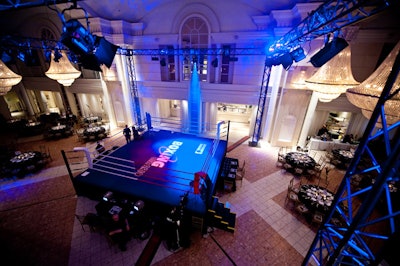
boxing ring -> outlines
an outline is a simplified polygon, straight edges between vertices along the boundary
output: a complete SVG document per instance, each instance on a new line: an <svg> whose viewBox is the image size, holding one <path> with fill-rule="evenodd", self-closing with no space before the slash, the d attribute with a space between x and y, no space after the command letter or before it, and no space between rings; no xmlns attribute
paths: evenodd
<svg viewBox="0 0 400 266"><path fill-rule="evenodd" d="M217 138L210 138L164 130L145 131L140 140L130 142L98 154L93 161L89 160L87 169L75 176L70 175L77 194L98 200L108 191L125 198L132 199L139 199L163 206L178 206L182 195L188 192L188 202L186 206L187 210L195 214L204 215L207 210L207 205L216 187L220 165L225 155L227 147L227 141ZM202 177L195 180L196 173Z"/></svg>

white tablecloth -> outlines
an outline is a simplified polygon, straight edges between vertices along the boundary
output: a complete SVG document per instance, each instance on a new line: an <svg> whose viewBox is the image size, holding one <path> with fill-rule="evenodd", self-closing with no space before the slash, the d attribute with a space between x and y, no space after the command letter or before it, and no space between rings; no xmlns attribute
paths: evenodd
<svg viewBox="0 0 400 266"><path fill-rule="evenodd" d="M308 146L309 150L315 150L330 151L334 149L350 150L350 148L356 149L357 147L357 145L353 144L345 143L334 141L324 141L317 139L311 138Z"/></svg>

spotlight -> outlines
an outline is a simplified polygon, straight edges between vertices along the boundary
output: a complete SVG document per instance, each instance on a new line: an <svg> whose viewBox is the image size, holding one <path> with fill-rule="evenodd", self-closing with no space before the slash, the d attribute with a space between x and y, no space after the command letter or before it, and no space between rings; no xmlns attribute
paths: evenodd
<svg viewBox="0 0 400 266"><path fill-rule="evenodd" d="M102 199L104 200L102 201L110 202L113 197L113 192L109 191L105 193Z"/></svg>
<svg viewBox="0 0 400 266"><path fill-rule="evenodd" d="M76 54L88 54L94 50L94 46L95 40L94 36L87 31L80 22L75 19L71 19L64 24L63 31L61 38L61 42L74 52Z"/></svg>
<svg viewBox="0 0 400 266"><path fill-rule="evenodd" d="M216 58L214 59L213 59L211 63L212 63L212 66L216 68L217 66L218 68L218 59Z"/></svg>
<svg viewBox="0 0 400 266"><path fill-rule="evenodd" d="M138 200L137 203L136 201L133 207L135 211L139 211L143 209L144 207L144 202L142 200Z"/></svg>
<svg viewBox="0 0 400 266"><path fill-rule="evenodd" d="M0 51L0 60L4 62L2 63L8 63L12 62L14 63L13 57L9 54L12 54L7 52L3 51L5 52Z"/></svg>
<svg viewBox="0 0 400 266"><path fill-rule="evenodd" d="M165 58L162 58L160 61L160 65L164 67L165 65L166 67L166 62Z"/></svg>
<svg viewBox="0 0 400 266"><path fill-rule="evenodd" d="M348 43L344 39L336 37L331 42L326 44L323 48L314 55L312 56L310 60L311 64L315 67L320 67L330 60L331 59L341 51L348 46Z"/></svg>
<svg viewBox="0 0 400 266"><path fill-rule="evenodd" d="M54 52L54 60L55 62L59 62L59 61L62 56L62 55L58 49L55 49Z"/></svg>
<svg viewBox="0 0 400 266"><path fill-rule="evenodd" d="M285 70L289 70L289 69L291 66L293 62L293 59L291 55L292 54L286 53L284 54L278 58L279 61L282 65Z"/></svg>
<svg viewBox="0 0 400 266"><path fill-rule="evenodd" d="M96 40L95 45L94 54L99 64L103 64L109 68L111 67L114 57L119 47L107 41L104 37L100 37L96 36Z"/></svg>
<svg viewBox="0 0 400 266"><path fill-rule="evenodd" d="M270 66L274 66L282 64L283 68L286 70L288 70L291 66L293 62L293 59L290 53L286 53L279 56L272 57L268 57L266 60L266 65Z"/></svg>
<svg viewBox="0 0 400 266"><path fill-rule="evenodd" d="M291 56L295 62L298 62L304 59L306 56L304 52L303 48L300 47L294 50L291 53L290 52Z"/></svg>
<svg viewBox="0 0 400 266"><path fill-rule="evenodd" d="M75 19L72 19L64 23L63 32L61 38L61 42L65 45L74 53L80 57L80 60L84 68L85 68L97 71L101 71L100 65L103 64L110 68L115 55L119 47L107 41L104 37L100 37L93 35L83 27L83 25Z"/></svg>
<svg viewBox="0 0 400 266"><path fill-rule="evenodd" d="M33 49L28 49L30 50L23 51L19 51L17 54L17 58L24 62L26 66L40 66L40 61L38 55L37 50Z"/></svg>

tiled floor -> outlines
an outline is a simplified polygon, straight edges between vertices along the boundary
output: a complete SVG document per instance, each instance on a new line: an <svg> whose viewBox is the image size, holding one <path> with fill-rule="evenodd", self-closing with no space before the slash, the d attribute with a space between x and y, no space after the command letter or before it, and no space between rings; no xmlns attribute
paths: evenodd
<svg viewBox="0 0 400 266"><path fill-rule="evenodd" d="M246 177L234 193L218 193L220 201L231 205L231 212L237 213L236 230L234 234L217 229L206 237L201 235L199 231L193 229L190 247L175 253L168 252L163 242L151 263L155 265L300 265L315 235L315 229L284 204L287 187L292 175L281 170L275 166L277 155L277 149L260 140L259 147L249 147L247 141L226 155L246 161ZM34 175L28 176L22 179L4 180L0 183L0 238L2 255L16 259L14 265L21 265L27 262L32 265L134 265L147 242L132 238L128 245L128 251L122 252L115 246L110 247L104 235L90 232L87 227L84 232L73 214L84 214L95 211L94 207L96 202L83 197L76 197L60 155L54 152L54 160L50 167ZM75 135L68 139L46 142L53 150L70 149L78 144ZM241 131L231 131L230 143L243 136ZM36 147L40 141L19 144L23 148ZM8 243L3 250L4 242Z"/></svg>

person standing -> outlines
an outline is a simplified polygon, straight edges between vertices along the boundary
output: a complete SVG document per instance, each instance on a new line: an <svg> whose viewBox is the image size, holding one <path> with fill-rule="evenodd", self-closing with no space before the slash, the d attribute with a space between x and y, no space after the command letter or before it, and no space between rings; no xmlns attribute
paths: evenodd
<svg viewBox="0 0 400 266"><path fill-rule="evenodd" d="M132 126L132 127L133 140L137 140L140 138L139 131L134 127L136 126Z"/></svg>
<svg viewBox="0 0 400 266"><path fill-rule="evenodd" d="M131 141L131 131L129 127L127 126L129 125L125 125L125 128L123 130L123 135L125 136L127 144L128 143Z"/></svg>

